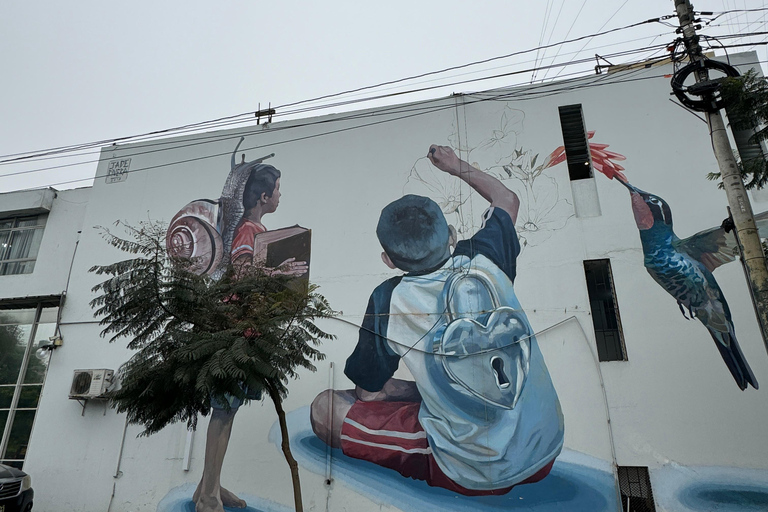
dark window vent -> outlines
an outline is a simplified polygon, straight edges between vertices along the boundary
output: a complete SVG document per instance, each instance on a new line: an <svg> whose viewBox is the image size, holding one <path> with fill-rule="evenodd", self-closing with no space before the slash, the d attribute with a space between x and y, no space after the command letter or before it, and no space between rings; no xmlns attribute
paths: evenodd
<svg viewBox="0 0 768 512"><path fill-rule="evenodd" d="M622 507L625 512L656 512L651 486L648 469L647 467L618 466L617 470L622 500Z"/></svg>
<svg viewBox="0 0 768 512"><path fill-rule="evenodd" d="M603 361L622 361L627 360L624 346L618 307L612 279L611 265L608 259L584 261L585 273L599 360Z"/></svg>
<svg viewBox="0 0 768 512"><path fill-rule="evenodd" d="M581 104L573 105L560 106L559 111L561 126L570 178L572 181L591 178L593 176L590 158L588 139L583 116Z"/></svg>

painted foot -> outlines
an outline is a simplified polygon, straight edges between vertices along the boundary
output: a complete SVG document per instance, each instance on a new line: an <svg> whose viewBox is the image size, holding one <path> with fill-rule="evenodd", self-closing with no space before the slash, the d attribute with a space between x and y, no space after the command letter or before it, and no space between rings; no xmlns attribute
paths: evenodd
<svg viewBox="0 0 768 512"><path fill-rule="evenodd" d="M195 501L195 512L225 512L223 506L222 501L219 497L215 496L199 496Z"/></svg>
<svg viewBox="0 0 768 512"><path fill-rule="evenodd" d="M245 508L247 504L245 501L239 498L233 493L222 487L220 490L221 500L224 506L232 508Z"/></svg>

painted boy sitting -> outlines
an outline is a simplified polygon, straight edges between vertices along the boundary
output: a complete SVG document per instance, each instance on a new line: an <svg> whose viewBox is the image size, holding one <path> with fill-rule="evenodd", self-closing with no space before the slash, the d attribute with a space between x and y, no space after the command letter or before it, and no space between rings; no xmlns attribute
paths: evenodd
<svg viewBox="0 0 768 512"><path fill-rule="evenodd" d="M538 345L512 288L520 246L514 227L519 207L519 198L495 178L459 159L450 147L432 145L427 158L439 169L464 181L490 203L481 228L472 238L456 243L456 231L448 225L438 205L429 198L412 195L402 197L383 208L377 228L384 263L407 273L380 284L372 293L355 350L347 360L345 373L357 387L346 391L327 390L318 395L311 407L312 428L319 438L349 456L369 461L416 479L466 495L504 494L517 484L534 482L546 477L562 448L564 428L560 405ZM506 345L518 351L517 367L485 365L480 359L493 362L497 357L478 358L477 371L514 394L514 402L499 405L482 398L482 394L444 368L444 360L450 357L435 352L435 341L451 312L445 283L467 273L484 275L483 281L491 284L494 305L513 312L520 335ZM416 382L392 378L402 358ZM463 364L455 357L450 364Z"/></svg>

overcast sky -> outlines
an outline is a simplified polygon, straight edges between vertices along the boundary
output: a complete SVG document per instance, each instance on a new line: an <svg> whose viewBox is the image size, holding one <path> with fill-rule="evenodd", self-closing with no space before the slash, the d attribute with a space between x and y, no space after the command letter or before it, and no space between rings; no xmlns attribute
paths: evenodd
<svg viewBox="0 0 768 512"><path fill-rule="evenodd" d="M380 3L332 0L328 2L290 1L135 1L129 2L79 1L75 2L6 0L0 4L0 159L19 153L143 133L216 118L274 106L503 55L619 27L673 13L673 0L558 0L518 1L392 0ZM674 40L674 29L657 22L572 44L538 53L537 65L546 65L578 58L648 47ZM64 189L91 184L87 181L60 183L94 176L96 163L11 176L2 175L49 166L57 161L43 160L20 165L0 164L0 192L49 185ZM531 68L537 56L535 52L445 74L441 82L419 80L395 91ZM766 31L766 11L725 15L704 32L714 35ZM460 84L390 101L400 102L532 81L532 72L498 80ZM696 10L764 9L765 0L700 0L694 3ZM538 72L536 79L563 78L579 67ZM636 60L649 52L612 59L613 63ZM757 49L762 60L768 60L764 45ZM762 41L765 35L735 42ZM69 161L98 159L93 154ZM579 69L594 68L593 61ZM366 108L368 103L347 108Z"/></svg>

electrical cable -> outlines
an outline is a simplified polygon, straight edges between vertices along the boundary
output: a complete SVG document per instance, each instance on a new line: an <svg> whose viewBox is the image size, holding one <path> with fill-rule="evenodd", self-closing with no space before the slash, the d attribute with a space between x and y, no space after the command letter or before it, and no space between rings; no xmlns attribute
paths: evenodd
<svg viewBox="0 0 768 512"><path fill-rule="evenodd" d="M557 25L565 4L565 0L563 0L557 15L548 39L547 44L551 43L554 32ZM540 62L543 63L546 55L546 49L544 49L541 55ZM535 77L539 71L534 71L533 76L531 82L535 81ZM562 48L561 45L558 49ZM563 39L567 39L567 36ZM554 58L552 62L554 64Z"/></svg>
<svg viewBox="0 0 768 512"><path fill-rule="evenodd" d="M731 65L730 58L726 48L723 44L717 37L705 35L706 34L701 34L701 37L703 41L713 40L719 44L725 55L728 65ZM710 46L709 47L705 49L711 49L714 47Z"/></svg>
<svg viewBox="0 0 768 512"><path fill-rule="evenodd" d="M451 70L463 68L526 53L563 45L585 39L589 39L599 36L653 22L660 22L674 16L666 16L651 19L610 30L552 44L548 44L540 47L491 58L413 76L360 88L281 105L275 108L283 108L327 98L379 87L384 85L388 85L426 76L442 73ZM77 145L56 147L38 151L34 153L64 150L93 146L101 146L111 143L152 135L166 135L180 129L187 129L193 127L198 127L202 128L211 123L246 116L252 116L255 112L245 112L208 121L183 125L178 127L148 132L140 135L128 136L100 140ZM728 13L737 12L760 12L768 9L762 8L760 9L739 9L727 10L719 14L718 17ZM14 154L2 155L1 158L25 155L33 152L23 152Z"/></svg>
<svg viewBox="0 0 768 512"><path fill-rule="evenodd" d="M23 171L20 173L12 173L4 175L0 175L0 178L3 177L26 173L27 172L35 172L63 167L65 166L54 166L50 168L38 169L27 171ZM228 116L226 117L218 119L210 122L233 122L238 116ZM174 129L167 129L165 130L159 130L154 132L150 132L150 134L166 134ZM520 72L514 72L512 73L492 76L483 79L491 79L518 73ZM761 35L768 32L759 32L752 34L748 34L742 37ZM739 45L740 46L753 46L765 44L766 43L749 43L751 44ZM70 165L83 165L95 162L94 160L90 162L79 162ZM70 182L86 181L93 178L84 178L77 180L71 180ZM189 127L199 126L206 123L194 123L186 126ZM738 37L738 35L733 35L731 36L720 36L723 37ZM580 63L581 61L574 62L573 60L569 63ZM722 49L727 47L721 43L721 44ZM62 182L56 184L66 184ZM217 136L219 139L223 136ZM469 80L474 81L481 79ZM466 83L464 82L456 82L459 83ZM426 89L418 89L420 90L425 90Z"/></svg>
<svg viewBox="0 0 768 512"><path fill-rule="evenodd" d="M584 0L571 25L565 35L565 39L567 39L588 0ZM560 46L552 59L552 64L560 53L562 46ZM548 69L542 79L542 81L547 78L548 73ZM575 52L576 56L581 50Z"/></svg>
<svg viewBox="0 0 768 512"><path fill-rule="evenodd" d="M320 137L368 127L441 111L447 108L455 108L452 105L448 106L436 107L431 110L414 113L390 119L381 120L357 126L348 127L339 129L266 144L243 149L242 151L249 151ZM231 155L231 152L227 152L165 163L127 171L129 173L146 171L218 157ZM588 87L586 85L579 87L571 84L560 91L538 93L535 98L515 98L520 99L536 99L551 95L560 94ZM606 85L662 78L667 78L667 75L656 75L626 80L607 81L601 84L596 84L592 86ZM80 179L68 180L46 185L51 187L93 180L94 176ZM504 96L494 96L490 98L483 98L468 102L467 105L486 101L508 101ZM514 97L514 93L509 96Z"/></svg>
<svg viewBox="0 0 768 512"><path fill-rule="evenodd" d="M77 157L88 155L100 154L103 146L98 146L98 151L92 151L80 150L74 151L70 154L62 154L49 156L33 157L26 158L25 162L49 160L54 160ZM208 128L219 128L227 126L233 126L246 123L253 123L253 118L249 118L240 120L222 121L205 127ZM147 140L160 140L152 144L142 144L143 147L174 144L165 134L152 137L148 137ZM174 132L174 135L186 133L199 133L199 128L190 128ZM312 110L296 110L283 113L276 113L275 116L287 116L297 113L310 111ZM644 45L643 50L648 50L653 42L667 33L656 35L649 45ZM647 39L647 37L643 37L622 41L621 44L635 42ZM589 48L589 50L611 47L616 46L613 42L612 44L601 45ZM478 73L473 71L450 76L450 78ZM505 65L481 70L488 71L509 67L509 65ZM0 165L15 165L19 162L0 161ZM318 106L317 110L328 108L336 105L329 104ZM142 138L137 137L131 140L131 144L138 142L143 142ZM563 77L573 76L577 74L582 74L581 70L580 72L561 75ZM534 60L520 61L518 64L523 64L533 62ZM561 55L572 55L579 52L573 51ZM633 53L641 51L641 49L635 50L624 51ZM218 139L222 137L220 134L210 137ZM613 57L620 54L609 54L605 57ZM420 83L426 83L440 79L432 79ZM81 162L84 165L94 162L92 161ZM361 102L368 101L368 97L359 101ZM510 87L517 85L513 83L508 86Z"/></svg>
<svg viewBox="0 0 768 512"><path fill-rule="evenodd" d="M663 16L665 17L654 18L609 30L535 48L472 62L439 70L363 87L276 106L274 110L314 102L320 100L393 84L464 68L528 53L538 50L567 44L604 35L650 23L655 23L673 16ZM0 155L0 159L8 162L10 157L17 157L12 160L23 160L32 156L37 156L54 154L64 151L69 151L107 145L121 141L126 141L141 137L160 135L168 135L182 129L188 129L192 127L203 129L210 123L234 119L246 116L253 116L256 112L251 111L243 113L227 116L210 121L206 121L184 125L177 127L154 131L132 136L126 136L89 142L75 145L55 147L37 151L25 152L4 155Z"/></svg>
<svg viewBox="0 0 768 512"><path fill-rule="evenodd" d="M0 174L0 178L40 172L50 170L89 164L98 162L100 160L97 159L93 160L76 162L14 172ZM312 121L308 123L299 124L270 130L266 133L273 133L282 129L290 129L309 126L313 124L319 124L325 122L335 122L346 121L358 117L371 117L370 113L354 113L350 116L341 117L323 121ZM196 140L188 144L176 145L173 149L195 146L205 143L216 142L229 138L236 138L240 136L252 135L265 132L258 130L258 131L242 133L237 135L223 134L214 135L211 140L200 142ZM456 85L481 80L505 77L529 72L531 70L520 70L496 75L479 79L473 79L453 83ZM125 158L168 150L165 148L158 149L125 154L121 157ZM591 62L591 57L580 61L572 61L573 65L586 62ZM402 93L395 93L395 95L411 93L415 90L410 90ZM393 95L383 95L374 99L390 97ZM442 101L443 97L426 101ZM350 102L340 102L336 106L348 104ZM629 51L616 53L618 55L627 54ZM381 115L386 112L379 111L375 115ZM428 90L431 88L424 88L416 91ZM634 51L645 51L649 48ZM659 45L660 48L667 45Z"/></svg>
<svg viewBox="0 0 768 512"><path fill-rule="evenodd" d="M546 28L554 0L547 0L547 3L545 7L545 13L543 21L538 44L539 44L539 48L543 45ZM536 67L536 63L538 62L541 49L537 49L536 54L534 61L534 68ZM533 83L536 72L537 71L533 70L531 78L530 83Z"/></svg>
<svg viewBox="0 0 768 512"><path fill-rule="evenodd" d="M598 33L578 37L573 39L525 50L515 52L499 56L450 67L435 71L428 72L382 83L376 85L363 87L346 91L281 105L274 108L283 108L305 103L369 89L433 75L499 60L532 52L538 50L576 42L639 26L646 24L659 22L659 21L672 18L675 15L669 15L650 19Z"/></svg>
<svg viewBox="0 0 768 512"><path fill-rule="evenodd" d="M736 9L720 11L716 12L708 11L694 11L694 14L699 15L707 15L718 14L709 21L713 21L726 14L744 12L758 12L767 11L768 8L762 7L764 8L752 9Z"/></svg>
<svg viewBox="0 0 768 512"><path fill-rule="evenodd" d="M309 136L266 144L243 149L243 151L249 151L315 137L368 126L382 123L377 122L361 126L349 127L345 129L326 132ZM598 84L575 85L570 84L560 89L556 89L552 91L545 90L540 92L536 91L529 94L534 98L539 98L571 91L587 87L593 87ZM396 113L412 112L416 110L416 114L409 115L398 118L382 121L383 122L393 121L418 115L427 114L440 111L450 107L440 106L442 107L419 107L402 110ZM127 172L134 172L183 163L189 163L194 161L223 156L230 156L230 152L215 154L181 161L177 161L150 167L132 170ZM521 97L526 91L517 89L506 94L493 96L488 98L485 98L481 101L506 101L513 98L518 99L528 99L530 98ZM78 179L50 184L49 186L54 186L91 180L93 177ZM597 80L603 80L611 76L606 74ZM618 83L623 82L615 79L607 84ZM232 138L237 138L243 134L242 133L228 137ZM487 92L499 91L499 89L492 89ZM472 96L479 96L484 93L476 93ZM184 146L178 146L172 149L177 149ZM658 76L654 76L646 78L658 78ZM309 123L306 125L318 124L320 123ZM197 145L194 143L185 146ZM659 75L663 77L666 75ZM639 69L634 72L640 71Z"/></svg>
<svg viewBox="0 0 768 512"><path fill-rule="evenodd" d="M245 113L219 118L215 120L189 124L178 127L158 130L135 136L127 136L96 141L74 145L51 148L37 151L36 153L44 155L51 154L55 151L64 150L70 151L82 147L103 146L123 140L129 140L138 137L163 134L166 135L175 131L175 130L197 126L205 125L209 123L235 118L251 114ZM23 152L14 154L0 155L0 158L6 159L8 157L12 157L20 155L25 155L32 152ZM4 163L12 160L3 160ZM15 160L21 160L24 158L18 158Z"/></svg>
<svg viewBox="0 0 768 512"><path fill-rule="evenodd" d="M45 171L86 164L87 163L96 163L100 160L94 160L87 162L78 162L67 164L40 168L4 174L0 178ZM140 153L121 155L121 157L125 158L142 154L153 153L168 150L166 149L157 149L159 150L148 151ZM186 147L200 145L197 141L189 144L176 146L172 149L178 149ZM218 154L199 158L201 159L222 156L228 156L230 152ZM249 151L254 149L258 149L269 146L269 144L262 146L258 146L250 148L244 148L243 151ZM236 135L227 135L225 138L235 139L246 134L240 133ZM93 178L90 177L77 180L72 180L71 182L85 181ZM539 95L542 97L551 95L547 93ZM290 126L285 129L296 128L299 126ZM308 123L307 126L309 126L320 123ZM337 123L340 119L329 120ZM65 184L60 182L50 186ZM280 142L273 145L283 144ZM574 90L579 87L571 88ZM369 115L363 117L370 117ZM193 161L198 159L193 159Z"/></svg>
<svg viewBox="0 0 768 512"><path fill-rule="evenodd" d="M629 1L630 0L625 0L619 7L598 30L598 33L618 14ZM583 51L588 44L591 39L590 37L582 47L580 51ZM556 79L560 75L559 71L552 79ZM659 19L658 22L661 22L661 19Z"/></svg>
<svg viewBox="0 0 768 512"><path fill-rule="evenodd" d="M731 48L744 47L763 46L767 44L768 44L768 40L762 40L764 41L756 42L746 43L727 45L723 46L723 48Z"/></svg>

